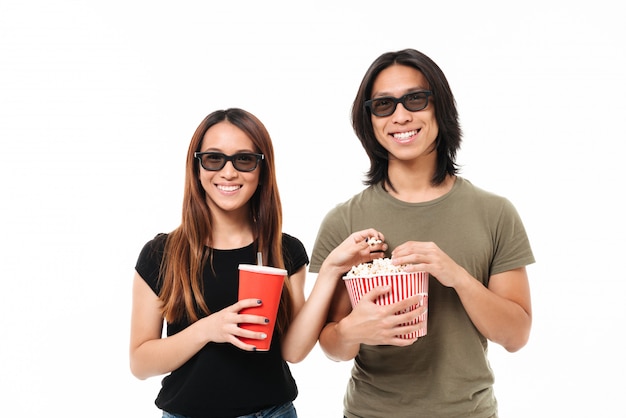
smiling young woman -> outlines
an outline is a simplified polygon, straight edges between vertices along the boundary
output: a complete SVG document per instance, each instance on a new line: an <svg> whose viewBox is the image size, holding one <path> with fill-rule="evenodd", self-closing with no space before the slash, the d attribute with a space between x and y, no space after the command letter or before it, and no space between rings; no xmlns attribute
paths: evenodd
<svg viewBox="0 0 626 418"><path fill-rule="evenodd" d="M130 365L132 373L140 379L166 374L155 402L166 418L207 417L295 418L297 414L293 402L299 392L287 362L295 363L303 360L315 345L325 320L338 278L337 272L349 270L352 265L375 258L384 246L382 242L371 248L359 237L378 236L377 231L367 230L353 235L328 256L308 298L304 294L308 256L302 243L296 238L282 231L282 206L277 186L273 146L268 132L255 116L241 109L232 108L213 112L204 119L195 131L188 149L181 225L169 233L161 233L146 243L138 258L134 274L130 345ZM258 297L238 300L239 280L239 264L257 264L259 252L265 265L286 271L276 319L268 350L258 353L254 344L243 342L268 338L264 332L245 329L238 324L268 324L271 319L242 312L263 303ZM166 324L166 336L161 335Z"/></svg>

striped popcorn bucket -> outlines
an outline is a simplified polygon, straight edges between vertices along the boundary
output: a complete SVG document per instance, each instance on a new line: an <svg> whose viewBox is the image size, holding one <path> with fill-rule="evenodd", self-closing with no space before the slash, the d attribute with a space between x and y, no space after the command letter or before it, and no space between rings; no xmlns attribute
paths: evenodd
<svg viewBox="0 0 626 418"><path fill-rule="evenodd" d="M375 302L380 305L389 305L420 293L425 296L424 303L427 307L428 301L428 288L429 274L426 272L404 272L389 274L358 277L344 277L343 279L349 293L352 306L355 307L363 295L367 293L375 287L390 285L392 290L387 294L380 296ZM402 325L409 325L424 322L424 328L411 333L398 336L404 339L410 339L426 335L427 331L427 310L415 320L410 323ZM412 306L403 312L398 312L398 314L413 310L418 306Z"/></svg>

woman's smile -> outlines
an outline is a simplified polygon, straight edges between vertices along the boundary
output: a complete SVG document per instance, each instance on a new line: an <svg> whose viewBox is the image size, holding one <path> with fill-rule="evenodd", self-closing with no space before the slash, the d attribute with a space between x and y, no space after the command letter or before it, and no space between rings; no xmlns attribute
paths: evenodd
<svg viewBox="0 0 626 418"><path fill-rule="evenodd" d="M218 190L219 190L225 193L231 194L237 191L243 187L242 185L223 185L217 184L216 186Z"/></svg>

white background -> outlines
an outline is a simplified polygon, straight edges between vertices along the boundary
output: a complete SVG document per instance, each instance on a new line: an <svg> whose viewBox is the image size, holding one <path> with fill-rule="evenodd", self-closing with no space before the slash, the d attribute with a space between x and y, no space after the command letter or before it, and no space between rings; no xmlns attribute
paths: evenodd
<svg viewBox="0 0 626 418"><path fill-rule="evenodd" d="M161 378L137 381L128 369L129 313L134 263L143 244L157 233L171 231L180 221L185 152L193 132L206 113L235 105L253 112L265 123L275 142L285 230L302 239L310 253L321 218L335 204L358 192L369 163L349 124L350 106L368 64L383 52L411 47L425 52L444 69L457 100L465 139L458 159L464 176L481 187L504 195L515 204L526 225L538 262L529 267L535 320L529 344L514 355L493 344L490 353L502 417L623 417L626 366L623 347L625 274L623 149L626 106L626 32L618 2L546 1L503 2L387 1L332 2L210 1L0 1L0 183L1 187L0 250L0 408L2 416L160 417L153 403ZM351 363L332 363L316 348L302 363L291 366L301 392L295 403L301 418L340 417L342 398Z"/></svg>

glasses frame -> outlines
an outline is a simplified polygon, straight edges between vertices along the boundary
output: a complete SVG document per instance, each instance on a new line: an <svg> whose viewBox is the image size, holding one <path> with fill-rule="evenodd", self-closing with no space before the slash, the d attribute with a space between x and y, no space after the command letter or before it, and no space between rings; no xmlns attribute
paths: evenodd
<svg viewBox="0 0 626 418"><path fill-rule="evenodd" d="M378 97L365 101L364 104L365 108L371 112L374 115L378 117L384 117L392 115L396 110L398 103L402 103L406 110L412 112L416 112L425 109L428 105L429 101L429 97L433 95L432 91L426 90L421 91L416 91L408 93L398 98L391 96L386 96ZM415 95L416 94L424 94L426 97L425 103L423 107L416 109L412 109L407 107L406 102L409 96ZM389 112L381 113L383 114L374 112L372 105L374 101L382 99L387 100L393 102L393 107Z"/></svg>
<svg viewBox="0 0 626 418"><path fill-rule="evenodd" d="M209 152L194 152L194 158L197 158L201 167L208 171L220 171L225 167L226 163L230 161L236 170L242 172L251 172L255 171L258 167L260 161L264 160L264 155L260 153L254 153L246 152L236 153L231 155L227 155L223 153L219 152L207 151ZM224 159L222 165L218 168L208 168L203 165L202 156L211 155L219 156ZM237 158L242 156L248 156L253 157L257 160L255 166L251 169L242 169L237 166Z"/></svg>

